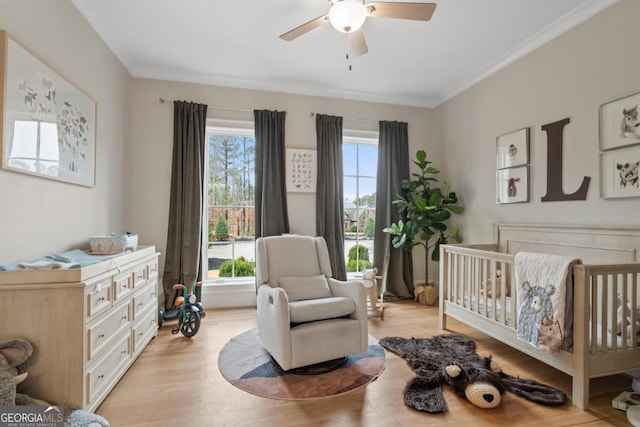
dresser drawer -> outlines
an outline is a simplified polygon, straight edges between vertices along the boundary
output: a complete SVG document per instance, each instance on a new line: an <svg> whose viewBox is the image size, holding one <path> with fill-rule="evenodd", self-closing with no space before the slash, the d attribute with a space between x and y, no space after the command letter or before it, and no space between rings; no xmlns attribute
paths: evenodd
<svg viewBox="0 0 640 427"><path fill-rule="evenodd" d="M106 278L106 279L90 285L85 289L86 299L86 318L89 320L112 306L113 299L112 278Z"/></svg>
<svg viewBox="0 0 640 427"><path fill-rule="evenodd" d="M142 313L139 319L135 323L133 331L133 351L134 353L141 349L151 336L157 332L157 320L156 318L157 312L156 308Z"/></svg>
<svg viewBox="0 0 640 427"><path fill-rule="evenodd" d="M142 286L146 283L147 277L147 267L145 263L141 265L137 266L133 269L133 287L134 289L138 288Z"/></svg>
<svg viewBox="0 0 640 427"><path fill-rule="evenodd" d="M107 345L120 337L124 333L128 335L126 331L130 331L130 318L129 314L130 308L130 304L124 304L93 324L87 327L87 361L92 361Z"/></svg>
<svg viewBox="0 0 640 427"><path fill-rule="evenodd" d="M154 260L147 262L147 279L150 279L158 277L158 259L157 256Z"/></svg>
<svg viewBox="0 0 640 427"><path fill-rule="evenodd" d="M93 401L106 387L110 387L113 379L118 377L126 368L131 358L131 354L130 335L128 334L113 346L112 350L92 368L87 371L87 393L89 402Z"/></svg>
<svg viewBox="0 0 640 427"><path fill-rule="evenodd" d="M114 293L115 293L114 301L118 301L130 294L132 291L133 274L132 271L125 271L120 274L116 274L113 278Z"/></svg>
<svg viewBox="0 0 640 427"><path fill-rule="evenodd" d="M136 320L142 312L146 311L151 307L157 308L157 279L153 279L143 288L135 292L133 296L133 319Z"/></svg>

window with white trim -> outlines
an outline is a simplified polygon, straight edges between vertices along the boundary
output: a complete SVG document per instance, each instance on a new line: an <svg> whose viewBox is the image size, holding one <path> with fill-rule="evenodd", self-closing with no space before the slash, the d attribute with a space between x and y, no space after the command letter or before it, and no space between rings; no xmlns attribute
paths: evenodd
<svg viewBox="0 0 640 427"><path fill-rule="evenodd" d="M377 134L364 137L343 135L343 176L344 198L344 237L345 263L348 276L352 276L356 273L373 266L373 239L375 227L375 210L378 143Z"/></svg>
<svg viewBox="0 0 640 427"><path fill-rule="evenodd" d="M206 215L206 253L203 257L206 261L206 280L221 282L245 281L255 275L255 139L253 129L221 127L207 127L207 160Z"/></svg>

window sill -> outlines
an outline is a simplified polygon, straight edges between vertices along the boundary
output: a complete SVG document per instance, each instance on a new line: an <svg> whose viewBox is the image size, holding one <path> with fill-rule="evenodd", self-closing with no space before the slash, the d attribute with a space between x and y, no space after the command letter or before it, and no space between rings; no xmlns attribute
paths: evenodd
<svg viewBox="0 0 640 427"><path fill-rule="evenodd" d="M202 287L204 293L214 293L222 291L222 292L231 290L238 291L250 290L255 291L255 277L242 277L244 278L210 279L203 282Z"/></svg>

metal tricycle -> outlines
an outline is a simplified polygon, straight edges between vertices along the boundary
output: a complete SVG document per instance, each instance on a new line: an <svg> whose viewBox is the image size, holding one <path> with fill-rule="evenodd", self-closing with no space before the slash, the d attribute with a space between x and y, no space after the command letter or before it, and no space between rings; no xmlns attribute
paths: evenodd
<svg viewBox="0 0 640 427"><path fill-rule="evenodd" d="M201 319L205 317L205 312L201 303L197 301L196 292L196 287L201 286L202 282L195 282L192 286L189 294L186 286L182 284L174 284L173 289L177 291L182 290L182 295L177 297L174 304L177 309L175 314L178 319L178 325L171 330L172 335L180 332L186 337L190 338L196 335L200 326ZM167 320L170 311L163 316Z"/></svg>

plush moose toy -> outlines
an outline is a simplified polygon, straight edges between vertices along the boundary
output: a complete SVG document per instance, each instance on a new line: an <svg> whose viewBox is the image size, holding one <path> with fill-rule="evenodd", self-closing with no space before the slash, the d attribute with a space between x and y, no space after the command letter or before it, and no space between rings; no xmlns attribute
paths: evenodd
<svg viewBox="0 0 640 427"><path fill-rule="evenodd" d="M404 392L405 404L415 409L431 413L445 412L447 408L441 386L446 383L459 397L465 397L473 404L481 408L494 408L500 404L502 395L507 391L531 401L549 406L557 406L566 402L566 396L562 391L535 381L511 376L503 372L495 361L490 357L481 357L476 352L475 342L465 336L454 334L445 334L426 339L391 337L385 337L379 341L380 345L404 358L417 375L406 386Z"/></svg>

